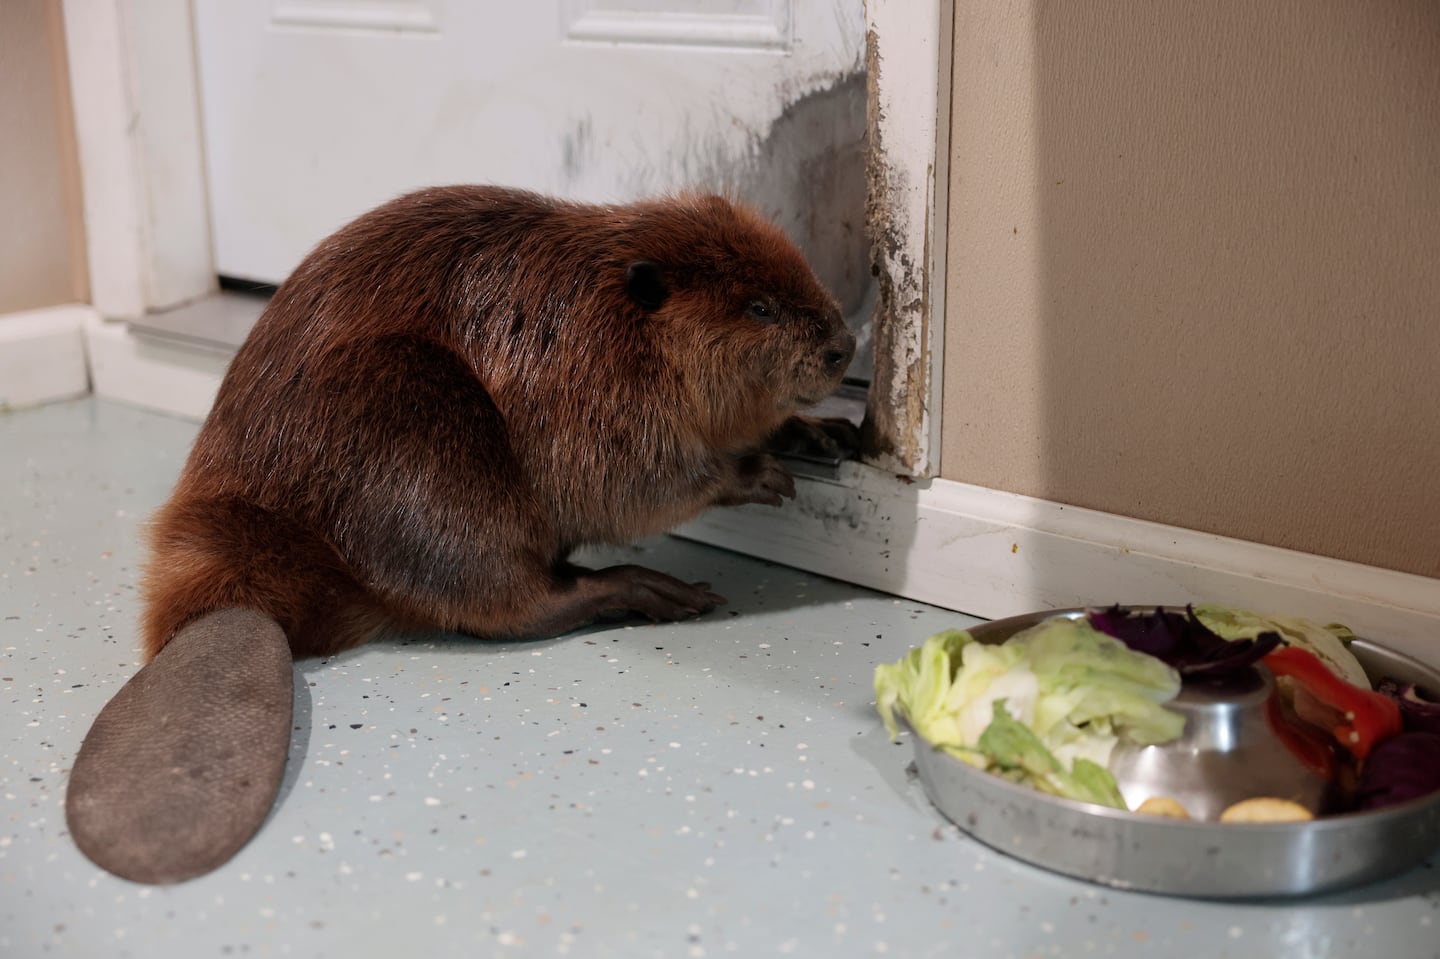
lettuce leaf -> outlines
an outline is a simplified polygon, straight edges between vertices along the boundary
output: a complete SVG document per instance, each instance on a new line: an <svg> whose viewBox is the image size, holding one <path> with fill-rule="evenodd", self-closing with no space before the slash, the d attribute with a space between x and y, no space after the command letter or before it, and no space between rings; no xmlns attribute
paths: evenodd
<svg viewBox="0 0 1440 959"><path fill-rule="evenodd" d="M935 745L960 744L960 738L947 704L954 673L951 662L958 662L962 649L975 641L966 631L948 630L930 637L921 647L911 650L903 660L893 664L877 666L874 679L877 709L892 739L897 731L895 712L897 705L903 709L910 723L917 731L923 728L925 738Z"/></svg>
<svg viewBox="0 0 1440 959"><path fill-rule="evenodd" d="M1360 663L1345 645L1355 638L1353 631L1341 624L1322 625L1300 617L1282 616L1211 604L1194 607L1195 616L1213 632L1228 640L1253 639L1267 632L1278 633L1284 644L1305 649L1319 658L1335 673L1354 685L1367 689L1373 686Z"/></svg>
<svg viewBox="0 0 1440 959"><path fill-rule="evenodd" d="M915 731L931 745L1005 777L1057 795L1124 808L1114 780L1105 768L1113 748L1123 738L1140 745L1169 741L1183 732L1184 718L1162 706L1180 691L1180 675L1165 663L1132 650L1081 621L1059 618L1045 621L999 645L977 643L967 632L951 630L933 636L898 662L875 668L876 707L892 737L896 731L896 714L901 711Z"/></svg>
<svg viewBox="0 0 1440 959"><path fill-rule="evenodd" d="M978 741L979 751L989 758L996 772L1008 778L1057 796L1123 809L1127 808L1113 776L1103 766L1082 757L1076 760L1068 771L1030 728L1010 715L1002 698L993 703L992 720Z"/></svg>

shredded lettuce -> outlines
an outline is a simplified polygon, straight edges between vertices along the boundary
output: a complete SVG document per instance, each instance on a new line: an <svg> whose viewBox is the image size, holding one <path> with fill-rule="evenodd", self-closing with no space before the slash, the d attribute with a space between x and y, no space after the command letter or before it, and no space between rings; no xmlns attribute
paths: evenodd
<svg viewBox="0 0 1440 959"><path fill-rule="evenodd" d="M893 737L898 711L930 745L1005 777L1057 795L1125 808L1113 778L1105 768L1120 738L1142 745L1170 741L1183 732L1184 718L1162 706L1180 692L1180 674L1160 660L1134 651L1081 620L1050 619L997 645L977 643L967 632L951 630L933 636L897 663L878 666L875 673L876 709Z"/></svg>
<svg viewBox="0 0 1440 959"><path fill-rule="evenodd" d="M922 646L911 650L904 659L894 664L877 666L875 676L876 706L892 739L898 730L895 715L896 707L902 709L913 727L927 729L926 738L936 746L960 746L961 742L955 717L947 711L946 703L955 671L951 664L958 663L963 646L975 643L967 631L949 630L930 637Z"/></svg>
<svg viewBox="0 0 1440 959"><path fill-rule="evenodd" d="M1210 630L1228 640L1252 639L1266 632L1278 632L1283 643L1305 649L1321 659L1332 671L1354 685L1370 690L1372 685L1365 671L1353 654L1346 648L1346 644L1355 638L1353 631L1341 624L1322 625L1300 617L1282 616L1211 604L1194 607L1194 615Z"/></svg>
<svg viewBox="0 0 1440 959"><path fill-rule="evenodd" d="M1124 809L1125 803L1113 777L1103 766L1083 757L1077 757L1068 771L1031 728L1009 715L1003 698L993 702L992 719L979 741L979 751L987 757L999 775L1029 784L1042 791L1077 800Z"/></svg>

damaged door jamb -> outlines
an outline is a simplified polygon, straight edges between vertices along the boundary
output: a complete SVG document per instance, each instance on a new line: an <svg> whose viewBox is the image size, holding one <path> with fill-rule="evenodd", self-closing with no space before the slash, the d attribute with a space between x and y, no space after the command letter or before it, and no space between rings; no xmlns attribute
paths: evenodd
<svg viewBox="0 0 1440 959"><path fill-rule="evenodd" d="M866 0L866 55L869 156L867 162L867 229L872 243L872 270L880 286L874 321L875 367L863 431L865 462L888 471L918 478L937 476L940 469L941 372L943 359L947 175L953 0Z"/></svg>

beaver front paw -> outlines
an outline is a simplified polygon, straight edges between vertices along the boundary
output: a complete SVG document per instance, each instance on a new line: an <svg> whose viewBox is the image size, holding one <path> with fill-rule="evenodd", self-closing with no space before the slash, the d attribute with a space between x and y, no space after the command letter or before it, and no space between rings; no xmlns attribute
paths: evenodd
<svg viewBox="0 0 1440 959"><path fill-rule="evenodd" d="M803 416L791 416L766 439L765 448L773 454L812 458L845 460L857 458L860 448L860 429L846 418L819 418Z"/></svg>
<svg viewBox="0 0 1440 959"><path fill-rule="evenodd" d="M720 491L715 500L717 506L736 506L754 503L779 507L785 498L794 498L795 486L793 478L787 469L773 456L767 453L756 453L741 457L734 462L735 469L728 486Z"/></svg>

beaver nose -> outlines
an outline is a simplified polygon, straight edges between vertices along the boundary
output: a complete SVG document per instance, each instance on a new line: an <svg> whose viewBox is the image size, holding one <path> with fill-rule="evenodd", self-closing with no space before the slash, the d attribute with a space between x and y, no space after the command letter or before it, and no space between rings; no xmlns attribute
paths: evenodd
<svg viewBox="0 0 1440 959"><path fill-rule="evenodd" d="M856 343L854 336L847 330L834 340L825 351L822 358L827 373L832 374L842 373L853 357Z"/></svg>

